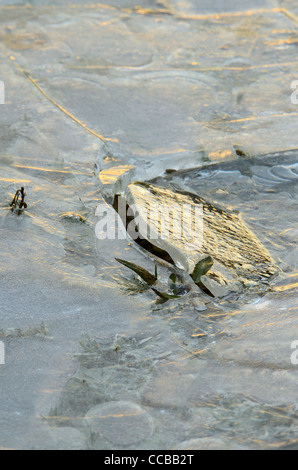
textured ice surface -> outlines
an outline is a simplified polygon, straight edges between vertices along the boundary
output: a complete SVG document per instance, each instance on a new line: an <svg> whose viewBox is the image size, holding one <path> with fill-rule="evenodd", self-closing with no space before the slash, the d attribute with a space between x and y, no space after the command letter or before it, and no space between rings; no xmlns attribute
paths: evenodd
<svg viewBox="0 0 298 470"><path fill-rule="evenodd" d="M209 255L222 266L237 275L240 280L267 280L278 272L273 260L266 249L244 223L239 214L214 205L209 201L193 193L175 190L151 184L133 183L128 186L126 198L129 206L134 207L139 225L139 233L152 243L170 254L176 265L180 265L185 271L192 273L198 261Z"/></svg>
<svg viewBox="0 0 298 470"><path fill-rule="evenodd" d="M297 105L291 101L291 82L297 78L297 4L292 0L229 2L154 0L112 0L99 4L89 1L0 1L0 33L1 79L5 86L5 105L0 105L0 189L1 311L0 340L5 343L6 365L0 365L0 448L157 448L265 448L297 445L297 365L291 364L291 343L297 339L297 152L284 153L298 147ZM153 272L154 261L127 240L96 240L96 207L115 192L123 191L131 179L145 180L163 175L162 183L190 190L241 214L283 271L269 293L256 291L243 297L203 303L206 310L198 311L189 295L160 305L152 291L128 296L128 283L135 283L128 271L115 262L115 257L129 259ZM128 436L118 433L112 418L99 430L86 428L86 418L94 408L101 413L110 409L135 410L142 440L136 442L133 419L128 418ZM9 205L17 189L24 185L28 209L19 217L9 211ZM165 170L193 169L189 172L162 174ZM165 267L158 267L160 277L166 279L169 273Z"/></svg>

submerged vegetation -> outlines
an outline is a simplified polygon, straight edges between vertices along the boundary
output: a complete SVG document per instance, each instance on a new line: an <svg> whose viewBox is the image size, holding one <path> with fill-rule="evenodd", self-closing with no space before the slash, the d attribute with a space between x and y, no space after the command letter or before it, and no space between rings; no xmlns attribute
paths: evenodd
<svg viewBox="0 0 298 470"><path fill-rule="evenodd" d="M33 327L29 326L25 328L12 328L0 329L0 338L34 338L45 339L45 338L49 339L48 331L43 321L37 327Z"/></svg>
<svg viewBox="0 0 298 470"><path fill-rule="evenodd" d="M169 276L168 283L170 293L165 292L160 290L158 283L157 266L155 266L155 273L154 275L147 271L146 269L128 261L117 258L115 258L118 262L134 272L144 281L146 288L145 290L151 289L159 298L161 302L165 302L171 299L176 299L187 293L189 289L186 285L178 284L175 273L173 273ZM197 263L191 276L195 284L204 292L213 297L213 294L205 287L201 278L209 272L213 265L213 260L211 256L208 256Z"/></svg>
<svg viewBox="0 0 298 470"><path fill-rule="evenodd" d="M153 286L156 283L157 279L157 269L155 269L155 276L150 273L145 269L133 263L117 258L115 258L118 262L130 269L140 276L149 286Z"/></svg>

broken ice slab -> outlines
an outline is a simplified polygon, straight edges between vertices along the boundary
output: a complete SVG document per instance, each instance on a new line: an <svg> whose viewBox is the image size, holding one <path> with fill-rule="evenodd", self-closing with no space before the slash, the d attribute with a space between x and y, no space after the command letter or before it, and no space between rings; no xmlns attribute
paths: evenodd
<svg viewBox="0 0 298 470"><path fill-rule="evenodd" d="M205 256L210 255L214 260L214 276L223 281L229 277L240 282L270 280L279 270L270 254L242 219L240 214L219 207L197 195L187 192L172 190L147 183L136 182L129 185L126 192L126 199L129 206L133 211L136 230L141 238L147 239L152 245L169 254L176 266L191 274L197 262Z"/></svg>

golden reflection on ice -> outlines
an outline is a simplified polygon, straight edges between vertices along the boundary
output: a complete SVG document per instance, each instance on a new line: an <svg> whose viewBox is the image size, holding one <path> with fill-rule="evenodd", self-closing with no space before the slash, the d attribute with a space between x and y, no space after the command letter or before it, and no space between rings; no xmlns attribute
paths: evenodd
<svg viewBox="0 0 298 470"><path fill-rule="evenodd" d="M275 286L274 290L277 291L282 292L298 288L298 282L294 283L288 284L285 285Z"/></svg>
<svg viewBox="0 0 298 470"><path fill-rule="evenodd" d="M30 182L32 181L23 179L21 180L22 179L17 179L3 178L0 177L0 181L5 182L16 184L28 183L32 183Z"/></svg>
<svg viewBox="0 0 298 470"><path fill-rule="evenodd" d="M99 177L100 181L104 184L108 184L115 183L118 179L121 176L133 169L134 169L134 166L130 165L122 165L118 166L115 166L105 170L103 170L99 173Z"/></svg>

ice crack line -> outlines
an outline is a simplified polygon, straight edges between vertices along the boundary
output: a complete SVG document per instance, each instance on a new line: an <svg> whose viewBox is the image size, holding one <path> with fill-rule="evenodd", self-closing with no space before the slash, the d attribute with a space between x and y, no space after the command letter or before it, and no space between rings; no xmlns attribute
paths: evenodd
<svg viewBox="0 0 298 470"><path fill-rule="evenodd" d="M104 143L108 142L118 142L118 139L114 139L105 137L99 134L95 131L89 128L89 127L60 105L53 99L44 91L33 77L18 64L13 56L6 54L10 61L12 61L17 69L29 80L40 93L44 98L52 104L75 123L94 136L99 139Z"/></svg>

